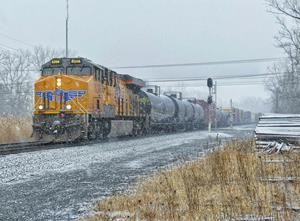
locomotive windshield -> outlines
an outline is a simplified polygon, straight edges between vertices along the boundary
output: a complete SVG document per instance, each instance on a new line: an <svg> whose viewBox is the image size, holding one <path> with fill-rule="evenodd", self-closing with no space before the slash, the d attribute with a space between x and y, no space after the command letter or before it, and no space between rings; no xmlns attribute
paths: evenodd
<svg viewBox="0 0 300 221"><path fill-rule="evenodd" d="M81 67L71 66L72 67L67 67L67 74L74 75L90 75L91 73L91 68L89 67L84 67L86 66Z"/></svg>
<svg viewBox="0 0 300 221"><path fill-rule="evenodd" d="M56 74L63 73L64 71L65 70L61 67L50 67L46 68L43 68L42 73L43 76L55 75Z"/></svg>
<svg viewBox="0 0 300 221"><path fill-rule="evenodd" d="M67 72L66 73L70 75L90 75L91 73L91 68L86 66L80 67L70 66L72 67L67 67L66 72L65 69L66 68L60 67L46 67L42 69L42 75L45 76L55 75L58 74L63 73Z"/></svg>

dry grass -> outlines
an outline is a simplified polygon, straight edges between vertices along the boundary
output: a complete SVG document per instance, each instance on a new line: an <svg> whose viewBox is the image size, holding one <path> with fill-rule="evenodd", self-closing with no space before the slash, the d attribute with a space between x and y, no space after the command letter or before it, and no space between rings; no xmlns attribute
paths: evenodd
<svg viewBox="0 0 300 221"><path fill-rule="evenodd" d="M30 117L26 117L6 116L0 116L0 143L9 143L18 142L22 141L27 140L30 138L32 131L32 121Z"/></svg>
<svg viewBox="0 0 300 221"><path fill-rule="evenodd" d="M158 220L162 221L167 220L185 220L189 221L200 220L214 221L219 220L246 220L241 218L252 216L259 217L272 217L276 220L300 220L295 207L299 206L300 192L299 181L291 182L271 182L268 178L284 177L299 177L300 170L300 157L296 154L292 154L268 156L256 153L253 142L239 142L227 145L222 149L209 154L206 158L188 164L172 170L163 172L143 181L136 187L136 191L128 195L124 195L114 196L98 203L95 209L95 214L84 219L92 221L105 220L116 220L121 217L119 220L145 220L150 221ZM268 163L270 159L280 160L284 159L286 163ZM294 207L293 211L290 207Z"/></svg>

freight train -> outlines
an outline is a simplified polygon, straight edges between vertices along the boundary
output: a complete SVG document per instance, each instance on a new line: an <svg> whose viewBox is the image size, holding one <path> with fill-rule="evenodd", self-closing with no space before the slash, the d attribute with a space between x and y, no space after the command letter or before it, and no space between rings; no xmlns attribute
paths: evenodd
<svg viewBox="0 0 300 221"><path fill-rule="evenodd" d="M164 131L189 130L199 129L207 124L207 103L196 100L188 100L182 99L181 93L175 92L169 92L161 95L159 91L145 87L145 81L128 75L119 74L110 69L92 62L85 58L55 58L43 65L41 69L41 77L35 82L34 89L35 93L34 100L33 127L33 135L37 140L58 141L72 141L80 139L105 139L111 131L112 126L117 129L124 128L133 136L164 130ZM228 114L218 110L216 114L220 126L227 126L229 121Z"/></svg>

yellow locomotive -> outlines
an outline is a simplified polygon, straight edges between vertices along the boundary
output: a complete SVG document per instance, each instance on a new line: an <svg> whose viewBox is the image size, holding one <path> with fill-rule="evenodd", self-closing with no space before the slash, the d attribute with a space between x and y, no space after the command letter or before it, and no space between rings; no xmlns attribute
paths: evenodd
<svg viewBox="0 0 300 221"><path fill-rule="evenodd" d="M36 139L63 141L71 141L82 138L91 139L105 138L110 133L112 120L117 121L122 124L126 124L135 134L142 132L146 114L141 107L139 95L140 89L145 86L144 81L127 75L121 75L107 68L94 63L87 59L83 58L55 58L42 66L41 72L41 76L35 83L35 97L33 123L33 134Z"/></svg>

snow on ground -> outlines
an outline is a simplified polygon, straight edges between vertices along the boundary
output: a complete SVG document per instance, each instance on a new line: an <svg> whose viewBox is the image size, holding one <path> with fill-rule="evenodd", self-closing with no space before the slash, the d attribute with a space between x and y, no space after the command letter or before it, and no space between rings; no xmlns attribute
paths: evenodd
<svg viewBox="0 0 300 221"><path fill-rule="evenodd" d="M145 154L154 150L158 151L171 146L176 146L188 143L192 140L197 139L206 139L208 137L208 133L204 131L191 132L178 134L165 135L163 140L158 136L139 139L135 139L127 141L119 141L95 144L88 146L75 147L58 149L46 150L28 153L24 153L13 155L4 156L0 157L0 184L12 184L29 180L46 174L67 172L73 170L84 169L88 169L90 164L102 162L106 161L107 162L116 157L120 157L134 151L135 153L142 152ZM211 133L209 136L212 140L217 137L221 138L230 137L231 135L223 133ZM136 167L142 163L138 160L136 161L130 162L130 167Z"/></svg>
<svg viewBox="0 0 300 221"><path fill-rule="evenodd" d="M46 150L5 156L0 156L0 220L75 220L79 217L91 211L95 201L114 194L125 191L141 177L147 176L164 168L181 163L187 160L193 160L203 156L210 148L209 143L215 143L218 139L234 137L250 137L252 128L250 132L246 130L242 131L222 129L217 133L208 134L207 131L197 131L124 140L125 139L85 146Z"/></svg>
<svg viewBox="0 0 300 221"><path fill-rule="evenodd" d="M233 130L244 131L254 131L254 130L256 126L256 124L246 124L248 125L243 125L233 126L232 130L233 128ZM231 130L231 128L226 128L227 130Z"/></svg>

